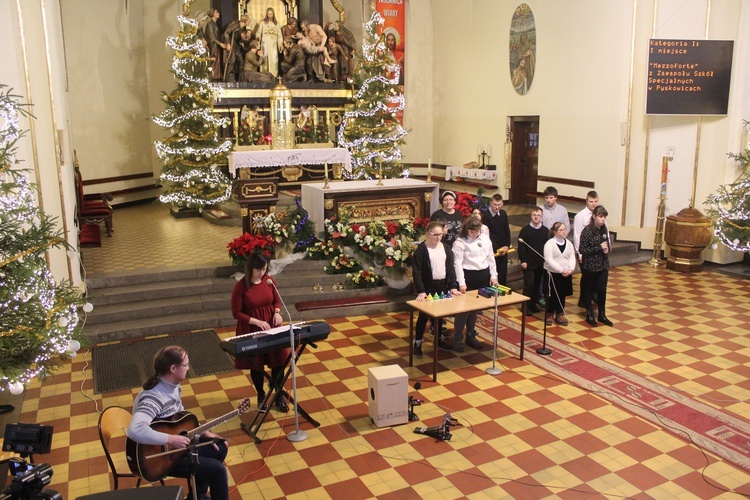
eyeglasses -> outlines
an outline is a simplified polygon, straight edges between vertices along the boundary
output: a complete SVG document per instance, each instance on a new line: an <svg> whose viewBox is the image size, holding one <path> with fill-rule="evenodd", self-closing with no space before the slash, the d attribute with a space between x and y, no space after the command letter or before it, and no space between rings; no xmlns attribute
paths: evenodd
<svg viewBox="0 0 750 500"><path fill-rule="evenodd" d="M186 368L189 368L189 363L185 363L187 364L178 364L178 366Z"/></svg>
<svg viewBox="0 0 750 500"><path fill-rule="evenodd" d="M441 237L445 235L442 233L430 233L429 232L430 236L437 237Z"/></svg>

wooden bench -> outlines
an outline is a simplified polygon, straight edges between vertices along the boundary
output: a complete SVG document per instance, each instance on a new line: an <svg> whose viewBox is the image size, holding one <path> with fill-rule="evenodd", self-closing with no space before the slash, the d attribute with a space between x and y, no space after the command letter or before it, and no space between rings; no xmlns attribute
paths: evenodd
<svg viewBox="0 0 750 500"><path fill-rule="evenodd" d="M337 308L355 306L372 305L376 304L389 303L388 297L381 295L369 295L365 296L361 296L342 298L323 300L305 301L296 303L295 308L301 312L313 310Z"/></svg>

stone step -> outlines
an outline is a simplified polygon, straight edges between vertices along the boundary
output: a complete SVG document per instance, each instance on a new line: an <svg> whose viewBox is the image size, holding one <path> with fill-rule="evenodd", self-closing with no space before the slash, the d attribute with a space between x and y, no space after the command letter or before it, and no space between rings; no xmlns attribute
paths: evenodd
<svg viewBox="0 0 750 500"><path fill-rule="evenodd" d="M90 291L89 300L95 307L105 305L152 301L169 298L182 297L225 292L229 295L234 285L234 280L228 278L203 278L177 279L170 281L158 281L150 283L140 283L107 288L99 288Z"/></svg>
<svg viewBox="0 0 750 500"><path fill-rule="evenodd" d="M96 325L115 322L128 321L136 315L140 319L164 316L170 316L176 318L198 312L220 311L229 310L231 291L211 294L187 295L151 300L132 302L123 302L111 304L99 305L94 304L94 310L87 316L86 325Z"/></svg>

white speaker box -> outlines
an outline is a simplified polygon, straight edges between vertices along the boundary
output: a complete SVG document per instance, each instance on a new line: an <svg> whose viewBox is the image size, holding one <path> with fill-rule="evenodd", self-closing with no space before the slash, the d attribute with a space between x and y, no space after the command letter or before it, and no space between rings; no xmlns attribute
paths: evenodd
<svg viewBox="0 0 750 500"><path fill-rule="evenodd" d="M377 427L383 427L408 423L408 377L405 371L398 365L389 365L380 367L370 368L368 372L369 416Z"/></svg>

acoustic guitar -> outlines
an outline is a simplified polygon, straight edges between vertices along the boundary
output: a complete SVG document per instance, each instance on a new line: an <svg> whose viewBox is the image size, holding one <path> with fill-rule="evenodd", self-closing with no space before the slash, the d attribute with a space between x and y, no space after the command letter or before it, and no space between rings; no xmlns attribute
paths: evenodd
<svg viewBox="0 0 750 500"><path fill-rule="evenodd" d="M132 473L150 482L155 482L165 477L178 461L185 455L187 448L182 448L173 453L163 454L171 450L168 445L144 445L127 438L126 443L126 456L129 467ZM239 404L237 409L202 425L198 425L197 417L193 414L185 411L177 413L165 420L155 420L149 425L154 431L176 435L180 434L192 439L203 434L213 428L247 411L250 407L249 398L244 398Z"/></svg>

